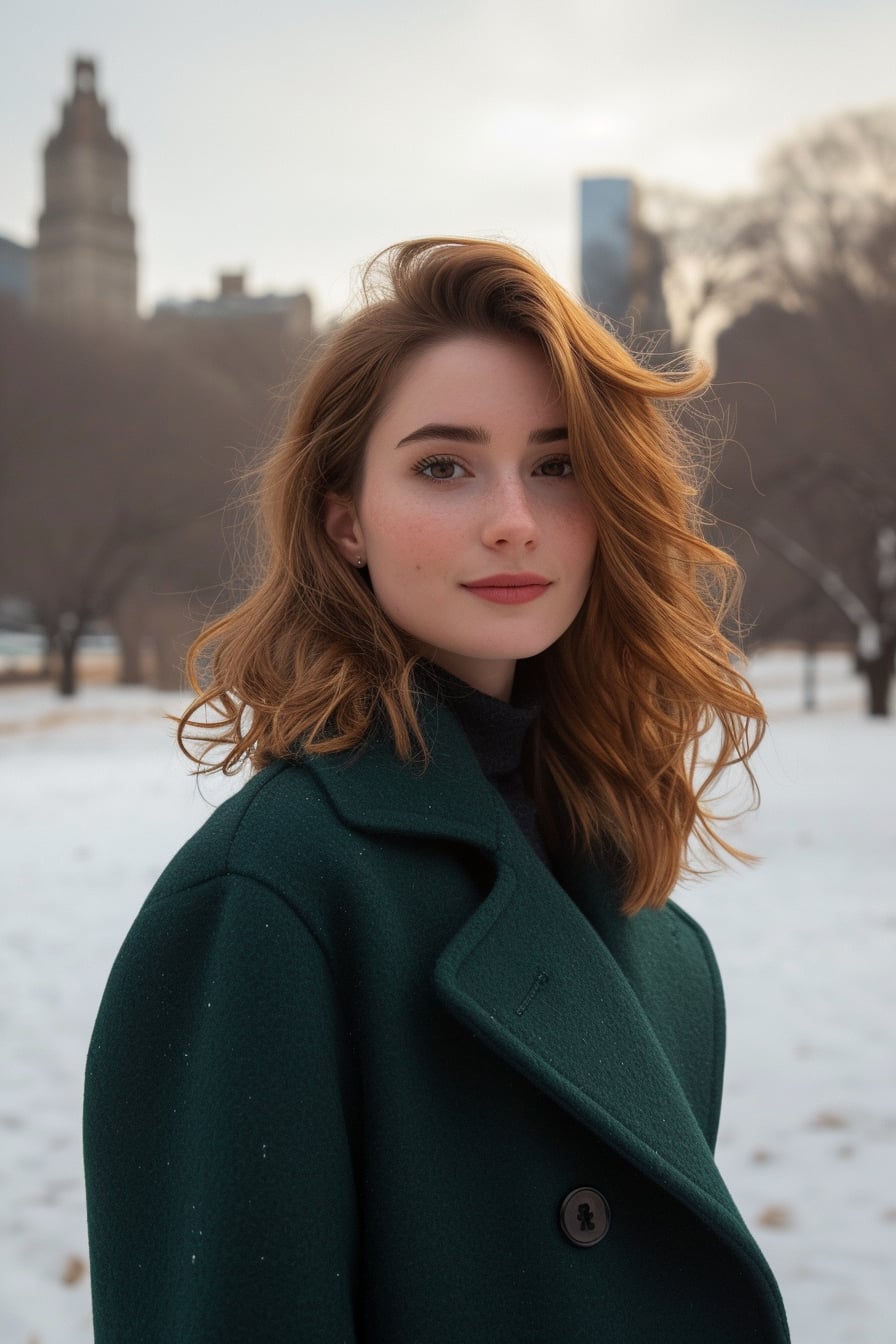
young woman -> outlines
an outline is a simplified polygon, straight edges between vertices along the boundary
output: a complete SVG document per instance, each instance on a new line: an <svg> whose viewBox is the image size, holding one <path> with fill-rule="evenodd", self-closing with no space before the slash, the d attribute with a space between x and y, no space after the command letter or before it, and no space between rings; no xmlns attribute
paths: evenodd
<svg viewBox="0 0 896 1344"><path fill-rule="evenodd" d="M668 900L691 842L736 854L718 835L705 791L730 763L745 765L762 729L762 709L736 669L722 627L734 564L701 538L687 447L669 408L702 386L703 371L670 378L644 369L525 254L499 243L431 238L386 253L387 285L333 335L303 386L286 436L266 467L262 496L267 565L254 594L197 640L189 660L197 693L179 733L213 769L251 763L257 773L176 856L145 903L113 968L91 1045L86 1085L85 1148L97 1344L350 1344L591 1344L740 1344L789 1338L777 1287L712 1162L722 1079L723 1007L716 965L702 931ZM697 745L711 755L698 782Z"/></svg>

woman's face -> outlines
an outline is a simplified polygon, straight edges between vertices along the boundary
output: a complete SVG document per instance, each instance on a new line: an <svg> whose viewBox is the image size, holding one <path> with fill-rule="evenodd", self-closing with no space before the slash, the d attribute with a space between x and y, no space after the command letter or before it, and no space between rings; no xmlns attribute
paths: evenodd
<svg viewBox="0 0 896 1344"><path fill-rule="evenodd" d="M509 698L516 660L536 655L554 643L573 621L588 591L596 544L596 528L570 466L564 406L555 391L546 359L534 340L459 335L426 348L409 359L366 444L360 488L352 501L328 497L325 529L341 555L351 566L364 559L376 599L392 623L413 637L431 660L489 695Z"/></svg>

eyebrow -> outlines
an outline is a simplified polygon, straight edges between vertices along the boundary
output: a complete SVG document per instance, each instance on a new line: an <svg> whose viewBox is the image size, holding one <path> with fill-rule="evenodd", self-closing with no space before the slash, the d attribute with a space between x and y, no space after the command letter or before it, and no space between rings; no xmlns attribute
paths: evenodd
<svg viewBox="0 0 896 1344"><path fill-rule="evenodd" d="M426 440L435 440L486 445L490 442L490 434L482 427L456 425L437 423L428 423L404 437L396 444L397 448L409 444ZM529 435L529 443L535 445L544 445L568 440L567 426L556 427L536 430Z"/></svg>

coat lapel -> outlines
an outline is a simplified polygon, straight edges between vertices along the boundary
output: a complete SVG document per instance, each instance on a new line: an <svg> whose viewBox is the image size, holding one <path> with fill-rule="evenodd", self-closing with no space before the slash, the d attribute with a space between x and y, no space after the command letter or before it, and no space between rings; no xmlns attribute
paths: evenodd
<svg viewBox="0 0 896 1344"><path fill-rule="evenodd" d="M324 785L338 813L351 826L362 830L447 837L488 850L497 869L494 887L442 950L432 973L435 990L449 1011L530 1081L699 1216L767 1277L771 1278L730 1197L680 1083L632 987L594 925L531 852L496 793L485 780L463 733L452 714L429 707L423 724L434 747L432 761L424 771L400 763L386 741L374 742L349 763L344 757L316 756L305 760ZM599 869L584 867L577 872L580 894L606 900Z"/></svg>
<svg viewBox="0 0 896 1344"><path fill-rule="evenodd" d="M550 879L524 881L508 862L500 867L498 881L486 900L443 950L435 970L436 989L448 1008L507 1060L584 1124L704 1218L742 1226L685 1094L636 996L602 939L569 896Z"/></svg>

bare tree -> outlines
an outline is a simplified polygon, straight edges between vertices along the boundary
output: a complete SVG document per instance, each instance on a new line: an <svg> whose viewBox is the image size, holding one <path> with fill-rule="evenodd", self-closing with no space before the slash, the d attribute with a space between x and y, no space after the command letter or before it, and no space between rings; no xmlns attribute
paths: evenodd
<svg viewBox="0 0 896 1344"><path fill-rule="evenodd" d="M747 553L751 584L760 583L764 620L777 608L795 629L799 603L781 566L801 581L804 606L820 597L853 634L868 681L871 712L886 713L896 640L891 550L896 520L893 369L896 352L896 105L840 115L778 147L765 161L756 193L715 201L659 189L646 193L653 224L663 236L670 263L666 281L680 339L690 344L726 326L718 351L719 384L740 383L736 391L719 386L723 401L738 404L737 438L750 456L753 479L729 487L735 520L765 547L772 563L764 566ZM764 412L744 390L747 380L766 390L764 430L757 429ZM736 448L721 473L737 478Z"/></svg>
<svg viewBox="0 0 896 1344"><path fill-rule="evenodd" d="M674 344L709 352L719 331L768 293L761 255L767 229L756 195L736 195L720 198L709 198L685 189L666 186L648 186L643 195L645 217L661 240L666 260L664 285Z"/></svg>
<svg viewBox="0 0 896 1344"><path fill-rule="evenodd" d="M887 327L882 321L844 342L839 330L819 317L765 305L735 323L720 339L717 392L736 417L736 431L717 469L715 509L735 526L727 537L748 574L747 604L760 634L806 639L839 638L852 640L867 686L870 713L887 714L896 652L896 459L887 430L896 420L896 384L873 373L879 342L896 351L896 304Z"/></svg>
<svg viewBox="0 0 896 1344"><path fill-rule="evenodd" d="M850 304L859 311L866 303L896 302L896 268L893 264L896 238L896 108L896 104L838 116L780 146L767 160L762 174L761 211L766 235L761 246L771 297L784 304L823 315L831 308L840 320Z"/></svg>
<svg viewBox="0 0 896 1344"><path fill-rule="evenodd" d="M689 345L702 333L714 334L760 301L776 302L788 308L824 313L832 305L841 321L850 305L857 317L864 303L896 298L896 104L837 116L775 148L762 167L756 192L716 198L658 184L643 190L644 216L662 240L667 258L665 285L676 340Z"/></svg>
<svg viewBox="0 0 896 1344"><path fill-rule="evenodd" d="M858 662L867 679L869 712L873 716L887 716L889 712L890 688L896 664L896 526L882 524L873 536L876 558L873 608L869 607L858 593L847 585L840 573L766 519L760 518L753 531L777 555L805 576L842 612L853 628Z"/></svg>
<svg viewBox="0 0 896 1344"><path fill-rule="evenodd" d="M174 357L144 331L129 334L44 325L8 308L0 313L0 337L5 351L0 386L0 591L27 598L59 655L61 692L74 693L77 643L89 623L108 616L138 574L150 572L195 518L222 508L233 468L232 436L240 429L240 402L227 378ZM183 584L193 581L188 567Z"/></svg>

